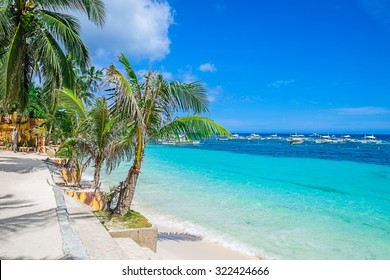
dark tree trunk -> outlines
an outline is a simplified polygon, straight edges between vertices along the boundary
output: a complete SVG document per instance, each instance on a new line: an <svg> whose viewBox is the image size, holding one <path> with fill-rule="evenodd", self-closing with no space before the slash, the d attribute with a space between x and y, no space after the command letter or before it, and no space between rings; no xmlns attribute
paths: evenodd
<svg viewBox="0 0 390 280"><path fill-rule="evenodd" d="M130 210L135 191L136 186L140 172L141 165L143 160L145 145L144 134L142 128L139 128L137 137L137 141L135 157L133 164L128 173L126 180L122 182L121 190L119 194L118 203L113 212L123 215L127 213Z"/></svg>
<svg viewBox="0 0 390 280"><path fill-rule="evenodd" d="M133 166L131 168L125 181L123 181L123 184L119 194L118 203L114 211L116 213L123 215L127 213L130 210L135 191L136 186L138 178L140 171L140 166L141 166L140 162L134 162Z"/></svg>

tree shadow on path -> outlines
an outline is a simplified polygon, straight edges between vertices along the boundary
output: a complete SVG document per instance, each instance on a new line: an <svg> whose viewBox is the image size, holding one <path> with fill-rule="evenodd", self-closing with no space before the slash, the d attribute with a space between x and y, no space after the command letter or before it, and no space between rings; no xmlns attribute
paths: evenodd
<svg viewBox="0 0 390 280"><path fill-rule="evenodd" d="M0 171L7 172L15 172L21 174L29 173L36 170L41 170L46 168L45 162L39 159L22 158L12 157L1 157L0 155Z"/></svg>

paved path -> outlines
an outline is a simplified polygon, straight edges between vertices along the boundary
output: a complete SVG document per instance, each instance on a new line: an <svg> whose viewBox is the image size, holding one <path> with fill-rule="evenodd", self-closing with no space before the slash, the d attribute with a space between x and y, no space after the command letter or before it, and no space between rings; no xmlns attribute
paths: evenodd
<svg viewBox="0 0 390 280"><path fill-rule="evenodd" d="M66 258L66 254L63 249L63 242L57 215L57 205L52 188L47 181L51 176L46 166L41 157L37 156L21 158L19 154L15 154L8 152L0 152L0 259L59 259Z"/></svg>

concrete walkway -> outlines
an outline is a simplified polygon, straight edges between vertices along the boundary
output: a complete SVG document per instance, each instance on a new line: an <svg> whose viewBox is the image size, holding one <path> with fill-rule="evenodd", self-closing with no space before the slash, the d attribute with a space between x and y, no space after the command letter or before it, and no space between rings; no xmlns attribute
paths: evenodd
<svg viewBox="0 0 390 280"><path fill-rule="evenodd" d="M61 190L54 184L51 173L43 160L48 157L31 154L26 154L7 152L0 152L0 259L113 259L159 259L157 255L150 250L140 247L132 240L127 238L118 240L113 239L92 213L89 207L63 194Z"/></svg>
<svg viewBox="0 0 390 280"><path fill-rule="evenodd" d="M33 156L21 157L20 153L0 152L0 259L62 259L67 257L63 249L63 242L57 215L57 206L52 188L46 181L51 177L46 165L39 156Z"/></svg>

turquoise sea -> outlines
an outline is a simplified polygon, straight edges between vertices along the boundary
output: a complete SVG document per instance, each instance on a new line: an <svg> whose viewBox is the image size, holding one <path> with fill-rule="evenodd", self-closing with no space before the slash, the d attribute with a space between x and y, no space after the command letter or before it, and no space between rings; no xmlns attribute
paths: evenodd
<svg viewBox="0 0 390 280"><path fill-rule="evenodd" d="M390 136L376 136L382 143L342 142L322 145L309 140L300 145L289 145L285 138L256 140L238 139L223 141L211 140L203 141L198 145L184 145L176 146L152 144L147 148L135 199L145 207L161 214L167 221L184 224L195 233L237 250L271 259L390 259ZM109 185L124 179L130 164L123 164L109 176L105 176L104 184ZM352 138L361 139L357 134Z"/></svg>

